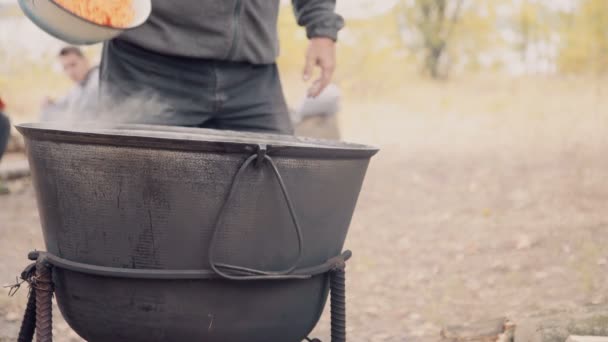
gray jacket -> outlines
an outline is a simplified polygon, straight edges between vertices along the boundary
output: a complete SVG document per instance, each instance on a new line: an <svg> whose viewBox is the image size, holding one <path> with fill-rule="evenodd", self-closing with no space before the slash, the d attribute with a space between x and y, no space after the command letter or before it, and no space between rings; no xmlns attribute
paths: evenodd
<svg viewBox="0 0 608 342"><path fill-rule="evenodd" d="M135 29L128 31L119 37L143 48L167 55L244 62L255 64L269 64L274 62L279 52L277 32L277 23L280 0L152 0L152 14L146 23ZM342 17L334 12L336 0L292 0L294 11L298 24L305 27L308 37L328 37L336 41L338 31L344 26Z"/></svg>

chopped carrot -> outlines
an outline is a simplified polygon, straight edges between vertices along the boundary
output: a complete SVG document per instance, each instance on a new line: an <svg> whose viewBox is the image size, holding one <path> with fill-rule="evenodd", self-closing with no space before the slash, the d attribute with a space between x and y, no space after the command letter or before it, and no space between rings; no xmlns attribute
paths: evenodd
<svg viewBox="0 0 608 342"><path fill-rule="evenodd" d="M101 25L122 28L128 27L133 22L134 16L134 10L132 4L132 0L53 0L64 8L80 17Z"/></svg>

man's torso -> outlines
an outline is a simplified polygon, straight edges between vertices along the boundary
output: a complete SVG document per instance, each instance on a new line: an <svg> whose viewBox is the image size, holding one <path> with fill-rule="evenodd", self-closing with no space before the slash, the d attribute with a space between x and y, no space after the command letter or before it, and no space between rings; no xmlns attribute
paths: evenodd
<svg viewBox="0 0 608 342"><path fill-rule="evenodd" d="M279 0L177 0L173 1L159 0L152 0L153 10L150 18L145 24L120 36L120 38L152 51L163 54L188 57L247 62L255 64L269 64L274 62L278 53L277 23L279 8Z"/></svg>

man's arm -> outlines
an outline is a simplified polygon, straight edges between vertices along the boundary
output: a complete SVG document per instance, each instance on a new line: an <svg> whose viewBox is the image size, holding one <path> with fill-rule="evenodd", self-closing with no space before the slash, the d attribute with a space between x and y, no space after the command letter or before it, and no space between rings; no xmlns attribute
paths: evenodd
<svg viewBox="0 0 608 342"><path fill-rule="evenodd" d="M331 81L335 67L335 42L337 39L338 32L344 25L344 21L342 17L335 12L336 0L292 0L294 11L298 24L306 28L307 36L310 40L309 46L307 51L306 60L303 76L305 81L308 81L312 75L314 66L318 66L321 70L321 77L314 81L308 92L309 96L314 97L318 96L321 92Z"/></svg>

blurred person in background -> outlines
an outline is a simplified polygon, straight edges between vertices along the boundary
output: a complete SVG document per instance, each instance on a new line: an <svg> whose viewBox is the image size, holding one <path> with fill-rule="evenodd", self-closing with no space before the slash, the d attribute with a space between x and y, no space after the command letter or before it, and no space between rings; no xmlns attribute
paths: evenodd
<svg viewBox="0 0 608 342"><path fill-rule="evenodd" d="M8 144L10 136L11 127L10 122L6 114L4 113L5 109L5 104L0 97L0 162ZM8 189L0 178L0 195L6 194L10 193Z"/></svg>
<svg viewBox="0 0 608 342"><path fill-rule="evenodd" d="M74 87L69 91L67 95L58 100L54 100L48 97L43 102L41 114L41 121L61 121L67 119L67 115L74 116L72 119L76 118L81 119L92 119L91 115L95 113L95 109L98 103L99 87L99 66L91 67L88 59L78 47L69 46L61 49L58 55L59 62L60 62L64 72L74 83Z"/></svg>
<svg viewBox="0 0 608 342"><path fill-rule="evenodd" d="M339 87L334 84L330 84L316 97L305 96L296 107L292 109L292 118L296 123L301 121L308 117L319 116L323 116L327 117L336 115L340 108L341 93Z"/></svg>
<svg viewBox="0 0 608 342"><path fill-rule="evenodd" d="M340 137L337 121L337 114L340 108L341 94L339 87L334 84L330 84L316 97L305 96L296 107L290 110L291 115L295 128L295 134L299 136L304 136L316 138L331 139L338 140Z"/></svg>
<svg viewBox="0 0 608 342"><path fill-rule="evenodd" d="M104 44L101 66L101 92L118 105L131 99L158 97L168 108L160 113L147 113L132 120L137 123L184 126L291 134L293 127L283 93L276 61L279 51L277 26L280 0L231 0L181 1L177 7L173 1L153 0L151 17L145 23ZM335 65L335 42L339 31L343 26L343 18L335 12L336 0L293 0L292 3L298 24L305 27L309 43L304 62L304 81L312 80L314 68L320 68L320 76L312 82L308 96L316 97L331 81Z"/></svg>

